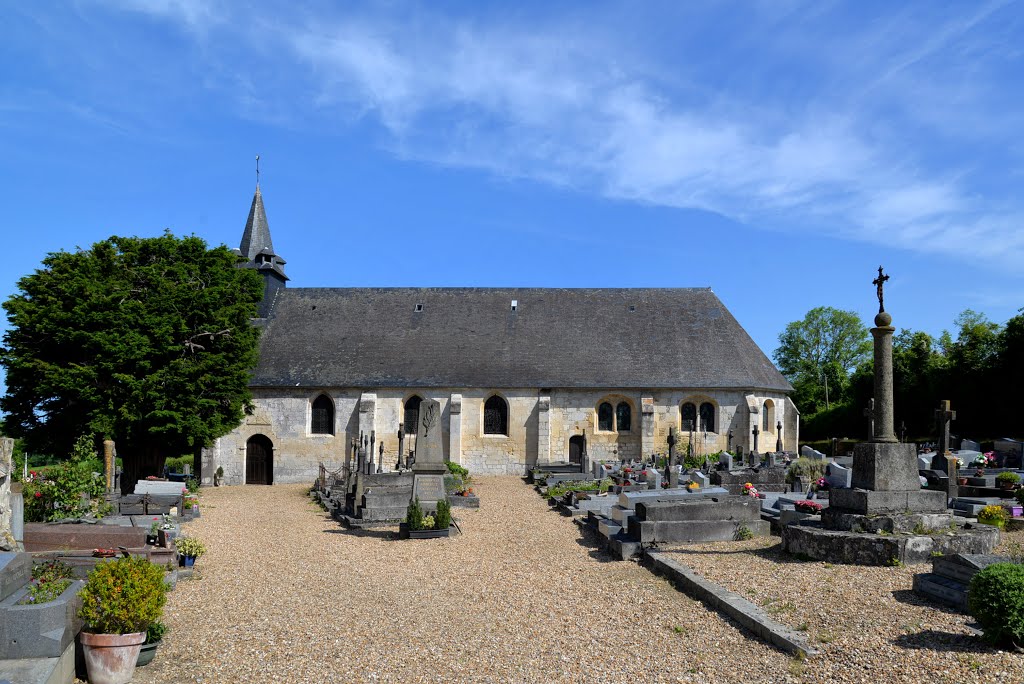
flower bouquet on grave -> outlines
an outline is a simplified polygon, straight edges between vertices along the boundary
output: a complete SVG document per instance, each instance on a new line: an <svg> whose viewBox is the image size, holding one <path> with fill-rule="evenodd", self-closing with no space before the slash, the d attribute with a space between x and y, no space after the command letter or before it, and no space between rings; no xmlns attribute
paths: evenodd
<svg viewBox="0 0 1024 684"><path fill-rule="evenodd" d="M821 491L828 491L829 487L827 480L823 477L817 479L816 483L816 488Z"/></svg>
<svg viewBox="0 0 1024 684"><path fill-rule="evenodd" d="M758 498L759 492L752 484L748 482L743 485L743 494L750 497L754 498Z"/></svg>
<svg viewBox="0 0 1024 684"><path fill-rule="evenodd" d="M794 503L795 510L800 512L814 514L820 514L823 507L819 504L813 501L807 500L801 500Z"/></svg>
<svg viewBox="0 0 1024 684"><path fill-rule="evenodd" d="M700 488L700 487L699 483L692 481L687 485L687 487L690 491L694 491Z"/></svg>

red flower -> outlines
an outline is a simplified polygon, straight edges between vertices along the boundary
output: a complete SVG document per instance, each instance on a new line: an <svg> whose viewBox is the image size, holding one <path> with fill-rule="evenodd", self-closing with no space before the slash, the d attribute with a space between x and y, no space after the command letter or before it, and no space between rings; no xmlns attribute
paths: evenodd
<svg viewBox="0 0 1024 684"><path fill-rule="evenodd" d="M34 495L36 499L37 498L41 498L42 496L42 492L40 491L36 491Z"/></svg>

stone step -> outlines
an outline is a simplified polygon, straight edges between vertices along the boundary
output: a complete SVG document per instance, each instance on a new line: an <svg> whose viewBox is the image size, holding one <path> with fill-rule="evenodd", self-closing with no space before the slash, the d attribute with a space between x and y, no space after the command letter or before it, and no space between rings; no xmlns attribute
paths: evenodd
<svg viewBox="0 0 1024 684"><path fill-rule="evenodd" d="M977 568L966 565L957 562L952 558L938 557L933 559L932 565L934 574L963 584L968 584L973 576L978 572Z"/></svg>
<svg viewBox="0 0 1024 684"><path fill-rule="evenodd" d="M675 521L640 521L634 518L630 521L627 529L629 537L634 541L640 543L665 542L698 542L731 541L735 539L739 528L746 527L755 537L768 536L770 532L770 523L761 519L753 520L719 520L715 521L703 520Z"/></svg>
<svg viewBox="0 0 1024 684"><path fill-rule="evenodd" d="M622 560L628 560L640 554L641 547L640 543L633 540L621 532L609 538L608 543L608 550L611 555Z"/></svg>
<svg viewBox="0 0 1024 684"><path fill-rule="evenodd" d="M384 507L360 508L358 518L365 521L399 521L404 520L407 512L407 504L399 507Z"/></svg>
<svg viewBox="0 0 1024 684"><path fill-rule="evenodd" d="M411 488L405 489L401 488L381 487L376 487L367 491L362 498L362 507L367 508L394 507L407 507L410 501L412 493Z"/></svg>
<svg viewBox="0 0 1024 684"><path fill-rule="evenodd" d="M9 682L19 684L71 684L75 679L75 645L73 641L60 657L0 660L0 682Z"/></svg>
<svg viewBox="0 0 1024 684"><path fill-rule="evenodd" d="M606 518L600 518L597 523L597 530L603 537L610 538L617 534L622 530L622 526L610 519Z"/></svg>
<svg viewBox="0 0 1024 684"><path fill-rule="evenodd" d="M913 589L915 593L929 598L938 602L966 612L968 608L967 603L967 586L960 582L932 573L922 573L914 576L913 583Z"/></svg>

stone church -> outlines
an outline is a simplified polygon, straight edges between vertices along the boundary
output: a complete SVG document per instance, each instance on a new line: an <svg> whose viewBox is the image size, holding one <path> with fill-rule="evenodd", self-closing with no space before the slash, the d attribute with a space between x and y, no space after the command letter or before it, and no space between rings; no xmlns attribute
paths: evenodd
<svg viewBox="0 0 1024 684"><path fill-rule="evenodd" d="M529 467L555 462L580 462L584 448L589 459L622 459L668 453L666 439L672 426L699 455L726 449L773 451L778 443L791 452L798 444L799 414L788 396L791 386L709 288L637 289L459 288L288 288L283 259L274 251L261 193L257 187L238 252L265 277L265 295L256 324L262 328L260 355L251 383L255 407L239 427L202 452L202 480L209 483L220 466L225 484L312 482L322 461L331 470L339 468L352 441L373 432L378 446L383 444L385 471L399 463L399 426L410 433L403 438L406 453L413 446L419 403L428 398L439 400L445 457L477 474L524 474Z"/></svg>

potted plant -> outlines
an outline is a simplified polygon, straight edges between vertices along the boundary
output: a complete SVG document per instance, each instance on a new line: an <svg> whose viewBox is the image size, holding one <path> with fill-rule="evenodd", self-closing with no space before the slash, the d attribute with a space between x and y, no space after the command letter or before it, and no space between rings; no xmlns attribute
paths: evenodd
<svg viewBox="0 0 1024 684"><path fill-rule="evenodd" d="M1017 473L1013 472L1003 472L996 476L995 480L998 486L1005 490L1012 490L1020 483L1021 479Z"/></svg>
<svg viewBox="0 0 1024 684"><path fill-rule="evenodd" d="M150 664L154 658L156 651L168 629L165 624L158 620L150 624L146 632L146 638L145 642L141 648L136 663L137 668Z"/></svg>
<svg viewBox="0 0 1024 684"><path fill-rule="evenodd" d="M175 541L175 545L182 559L184 567L193 567L195 560L205 554L206 549L202 541L195 537L185 536L180 536Z"/></svg>
<svg viewBox="0 0 1024 684"><path fill-rule="evenodd" d="M141 647L145 641L147 628L159 618L166 600L167 587L163 580L163 570L143 557L129 556L98 564L89 575L79 595L83 605L77 614L84 622L84 628L79 637L82 644L89 681L95 684L124 684L131 681Z"/></svg>
<svg viewBox="0 0 1024 684"><path fill-rule="evenodd" d="M146 537L146 544L156 546L159 542L159 532L161 524L159 517L154 517Z"/></svg>
<svg viewBox="0 0 1024 684"><path fill-rule="evenodd" d="M408 505L406 520L400 528L400 537L418 539L448 537L450 533L451 519L451 504L446 500L438 501L435 515L424 515L418 497Z"/></svg>
<svg viewBox="0 0 1024 684"><path fill-rule="evenodd" d="M1006 510L997 505L990 505L984 507L978 514L977 518L979 523L990 525L1000 528L1004 528L1006 520L1009 516Z"/></svg>

